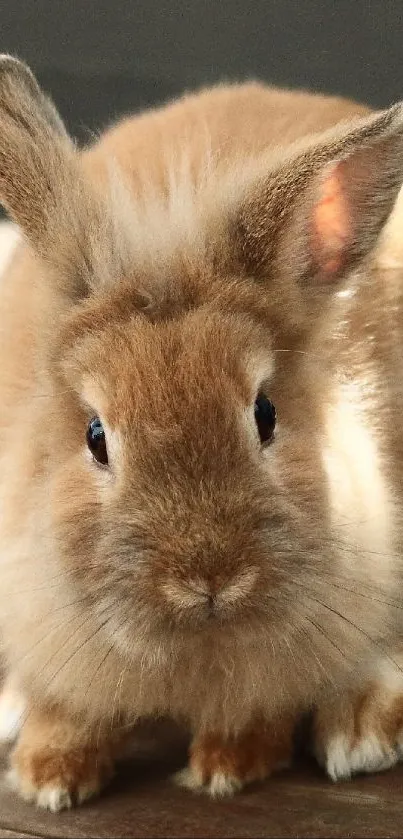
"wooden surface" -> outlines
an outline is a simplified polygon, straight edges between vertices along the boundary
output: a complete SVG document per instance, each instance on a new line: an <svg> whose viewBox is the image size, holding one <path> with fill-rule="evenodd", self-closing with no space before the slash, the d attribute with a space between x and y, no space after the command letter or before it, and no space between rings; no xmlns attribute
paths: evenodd
<svg viewBox="0 0 403 839"><path fill-rule="evenodd" d="M118 777L103 797L77 810L57 815L37 810L19 801L6 787L3 780L0 785L0 837L98 837L244 837L343 837L403 837L403 766L382 775L361 777L350 782L335 785L326 779L314 764L303 764L258 787L250 788L231 800L213 802L204 797L176 788L169 779L170 772L183 763L183 748L175 740L162 737L158 744L151 738L145 740L136 757L122 767Z"/></svg>

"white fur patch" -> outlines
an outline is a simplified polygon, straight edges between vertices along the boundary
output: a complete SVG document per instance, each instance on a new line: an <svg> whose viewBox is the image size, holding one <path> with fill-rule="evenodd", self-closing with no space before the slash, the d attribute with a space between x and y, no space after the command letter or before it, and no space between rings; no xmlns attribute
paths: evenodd
<svg viewBox="0 0 403 839"><path fill-rule="evenodd" d="M173 777L174 782L180 786L195 792L205 792L213 798L231 797L242 788L242 783L238 778L226 774L222 772L215 772L205 784L203 781L203 777L197 770L187 766L186 768L176 773Z"/></svg>
<svg viewBox="0 0 403 839"><path fill-rule="evenodd" d="M339 384L335 395L335 399L328 412L327 433L327 444L323 452L324 461L328 476L333 521L339 538L345 537L347 542L368 551L368 555L359 557L362 563L377 553L377 572L382 574L384 582L388 581L388 571L393 569L390 565L393 559L393 506L391 496L383 475L374 426L377 405L369 382L361 383L355 381ZM350 554L347 561L351 562Z"/></svg>
<svg viewBox="0 0 403 839"><path fill-rule="evenodd" d="M167 275L178 257L202 259L210 249L212 240L217 240L226 228L229 208L237 205L255 171L257 176L262 164L240 159L236 176L233 169L221 164L212 151L211 139L206 125L204 152L196 166L185 150L186 142L167 152L164 163L165 177L165 187L156 182L147 170L136 172L136 182L129 182L116 160L109 159L109 201L112 209L113 237L121 264L131 273L135 264L138 271L146 270L153 273L157 283ZM112 266L100 265L99 279L108 283L114 275Z"/></svg>
<svg viewBox="0 0 403 839"><path fill-rule="evenodd" d="M0 742L13 742L16 738L19 732L21 726L26 705L22 695L17 691L6 686L0 695Z"/></svg>
<svg viewBox="0 0 403 839"><path fill-rule="evenodd" d="M0 276L3 274L10 261L15 248L20 238L20 234L16 226L8 222L0 222Z"/></svg>
<svg viewBox="0 0 403 839"><path fill-rule="evenodd" d="M398 761L398 753L391 747L381 743L375 735L369 735L365 737L355 746L351 748L348 738L342 734L338 734L327 744L325 756L323 763L327 773L333 781L348 779L354 774L380 772L390 768Z"/></svg>
<svg viewBox="0 0 403 839"><path fill-rule="evenodd" d="M242 788L242 784L240 780L233 776L229 776L221 772L217 772L212 775L208 787L208 791L212 798L216 798L229 797L233 795Z"/></svg>
<svg viewBox="0 0 403 839"><path fill-rule="evenodd" d="M389 659L382 657L379 661L376 670L376 675L377 681L381 684L388 701L392 698L390 697L403 696L403 661L402 650L391 649Z"/></svg>
<svg viewBox="0 0 403 839"><path fill-rule="evenodd" d="M46 786L39 790L38 790L34 799L38 807L49 810L54 813L71 808L73 803L70 793L66 789L50 786Z"/></svg>
<svg viewBox="0 0 403 839"><path fill-rule="evenodd" d="M23 779L21 779L18 773L13 769L8 772L7 779L9 786L25 800L31 803L35 803L37 807L48 810L54 813L71 808L77 804L80 804L92 797L99 794L100 790L100 784L96 779L91 783L84 783L78 787L74 795L67 787L54 785L45 785L42 787L37 787Z"/></svg>
<svg viewBox="0 0 403 839"><path fill-rule="evenodd" d="M194 791L201 791L204 787L202 774L189 767L185 767L185 768L175 773L172 777L173 782L181 787Z"/></svg>
<svg viewBox="0 0 403 839"><path fill-rule="evenodd" d="M403 186L402 186L397 197L394 207L384 228L380 237L376 254L376 260L379 267L385 269L398 269L402 267L403 263L403 243L402 232L403 210ZM400 273L396 279L400 283Z"/></svg>

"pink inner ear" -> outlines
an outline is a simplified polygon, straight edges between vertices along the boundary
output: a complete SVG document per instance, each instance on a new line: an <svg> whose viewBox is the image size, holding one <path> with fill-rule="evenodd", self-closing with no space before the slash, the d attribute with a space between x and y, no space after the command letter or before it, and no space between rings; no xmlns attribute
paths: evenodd
<svg viewBox="0 0 403 839"><path fill-rule="evenodd" d="M351 237L352 227L347 200L343 190L343 163L341 162L332 166L329 172L322 181L319 188L319 197L314 208L313 220L314 234L314 255L322 271L328 274L333 274L339 271L342 266Z"/></svg>

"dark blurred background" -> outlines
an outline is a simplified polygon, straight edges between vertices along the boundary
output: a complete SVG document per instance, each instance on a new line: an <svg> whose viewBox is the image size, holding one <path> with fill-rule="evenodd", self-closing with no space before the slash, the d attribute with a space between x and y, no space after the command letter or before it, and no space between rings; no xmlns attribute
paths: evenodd
<svg viewBox="0 0 403 839"><path fill-rule="evenodd" d="M182 91L219 80L257 77L282 85L304 87L343 94L381 107L403 97L403 0L170 0L0 0L0 50L19 55L31 65L44 87L51 92L65 120L76 137L85 140L94 129L101 128L120 115L170 98Z"/></svg>

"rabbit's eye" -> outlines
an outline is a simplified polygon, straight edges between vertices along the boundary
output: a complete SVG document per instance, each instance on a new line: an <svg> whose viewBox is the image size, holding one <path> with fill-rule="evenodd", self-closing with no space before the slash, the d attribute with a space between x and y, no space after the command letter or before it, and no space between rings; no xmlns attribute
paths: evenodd
<svg viewBox="0 0 403 839"><path fill-rule="evenodd" d="M97 462L103 465L108 465L108 456L106 444L105 433L101 421L96 415L89 423L86 436L88 448Z"/></svg>
<svg viewBox="0 0 403 839"><path fill-rule="evenodd" d="M274 405L268 397L264 393L259 393L255 401L254 410L255 419L260 438L262 444L270 443L273 438L276 421L276 410Z"/></svg>

